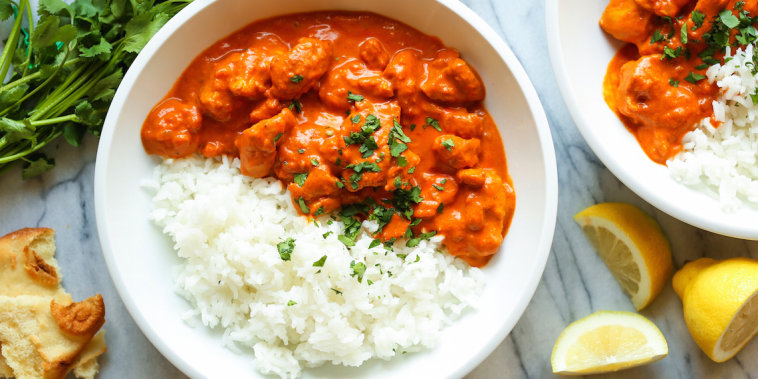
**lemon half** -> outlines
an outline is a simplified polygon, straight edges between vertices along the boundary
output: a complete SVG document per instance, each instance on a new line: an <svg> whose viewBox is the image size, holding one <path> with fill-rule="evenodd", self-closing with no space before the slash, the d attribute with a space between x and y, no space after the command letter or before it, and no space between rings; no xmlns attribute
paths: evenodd
<svg viewBox="0 0 758 379"><path fill-rule="evenodd" d="M659 294L671 275L673 268L671 253L668 241L657 222L639 209L629 204L619 203L602 203L587 208L578 213L574 217L595 249L612 273L637 310L645 308Z"/></svg>
<svg viewBox="0 0 758 379"><path fill-rule="evenodd" d="M758 261L748 258L735 258L719 261L708 258L703 258L688 263L674 275L674 289L682 299L685 321L694 340L709 358L717 362L722 362L734 357L758 332Z"/></svg>
<svg viewBox="0 0 758 379"><path fill-rule="evenodd" d="M561 333L553 349L551 360L553 372L564 375L578 375L611 372L655 362L665 357L668 353L668 347L665 338L656 325L644 317L635 313L623 312L599 311L572 323Z"/></svg>

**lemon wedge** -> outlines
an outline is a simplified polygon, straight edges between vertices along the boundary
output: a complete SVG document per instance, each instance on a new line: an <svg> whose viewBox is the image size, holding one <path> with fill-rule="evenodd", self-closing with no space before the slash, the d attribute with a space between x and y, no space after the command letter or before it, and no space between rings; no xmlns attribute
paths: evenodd
<svg viewBox="0 0 758 379"><path fill-rule="evenodd" d="M651 303L660 292L668 280L673 270L671 253L668 241L657 222L635 206L622 203L602 203L587 208L578 213L574 217L595 249L612 273L637 310L641 310Z"/></svg>
<svg viewBox="0 0 758 379"><path fill-rule="evenodd" d="M611 372L647 364L660 360L668 354L668 347L665 338L655 324L639 314L628 312L599 311L572 323L562 332L555 344L551 358L553 372L562 375L579 375Z"/></svg>
<svg viewBox="0 0 758 379"><path fill-rule="evenodd" d="M702 258L687 264L675 274L673 284L676 292L682 300L685 322L694 340L707 356L716 362L722 362L734 357L758 332L758 261L748 258L735 258L719 261L708 258Z"/></svg>

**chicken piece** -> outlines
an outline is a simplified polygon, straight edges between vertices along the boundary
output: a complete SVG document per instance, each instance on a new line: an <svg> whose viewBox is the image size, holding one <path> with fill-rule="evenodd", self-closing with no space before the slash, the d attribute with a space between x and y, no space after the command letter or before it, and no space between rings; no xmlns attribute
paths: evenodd
<svg viewBox="0 0 758 379"><path fill-rule="evenodd" d="M639 6L660 16L666 16L673 17L677 16L683 7L692 1L690 0L634 0Z"/></svg>
<svg viewBox="0 0 758 379"><path fill-rule="evenodd" d="M610 0L601 17L599 23L601 28L617 39L635 44L639 46L649 43L649 37L653 31L654 27L655 15L650 11L639 6L635 0Z"/></svg>
<svg viewBox="0 0 758 379"><path fill-rule="evenodd" d="M358 59L351 59L330 70L326 77L322 82L319 89L319 97L325 103L336 109L346 110L350 108L352 102L348 100L349 93L360 95L373 100L383 100L391 98L394 93L391 81L382 76L382 72L367 69L366 65Z"/></svg>
<svg viewBox="0 0 758 379"><path fill-rule="evenodd" d="M421 93L418 87L418 78L422 75L423 67L418 57L418 52L411 49L406 49L400 51L393 56L384 71L383 75L392 82L397 101L402 109L403 115L410 118L419 117L428 114L428 109L429 102Z"/></svg>
<svg viewBox="0 0 758 379"><path fill-rule="evenodd" d="M390 58L389 54L379 40L374 37L369 37L359 44L360 55L361 59L365 62L367 67L374 70L384 70L388 63Z"/></svg>
<svg viewBox="0 0 758 379"><path fill-rule="evenodd" d="M199 102L205 115L209 116L219 121L226 121L230 119L234 106L233 96L229 90L226 81L216 77L214 72L212 77L205 82L201 87L198 96Z"/></svg>
<svg viewBox="0 0 758 379"><path fill-rule="evenodd" d="M297 209L304 213L314 213L320 209L319 213L329 213L339 208L341 204L340 197L340 190L337 186L338 179L330 173L327 165L320 165L305 173L299 175L306 175L305 179L301 186L299 183L293 182L288 187ZM301 198L310 212L304 212L299 203Z"/></svg>
<svg viewBox="0 0 758 379"><path fill-rule="evenodd" d="M445 236L445 244L452 255L459 256L474 266L483 266L497 250L502 242L508 213L512 207L513 191L509 184L505 183L493 169L466 169L458 172L457 177L461 186L459 190L459 196L463 196L465 203L463 211L454 210L446 211L435 219L436 229Z"/></svg>
<svg viewBox="0 0 758 379"><path fill-rule="evenodd" d="M174 158L179 158L187 156L195 152L199 144L198 134L202 126L202 117L195 105L185 103L176 98L169 98L157 105L150 113L141 131L141 137L144 148L148 154L154 154Z"/></svg>
<svg viewBox="0 0 758 379"><path fill-rule="evenodd" d="M244 97L254 100L262 97L271 84L269 69L269 64L272 58L261 54L255 50L247 49L245 51L231 54L220 62L214 76L221 81L226 83L229 90L233 95Z"/></svg>
<svg viewBox="0 0 758 379"><path fill-rule="evenodd" d="M272 98L268 98L261 102L254 107L250 114L250 121L254 124L262 120L273 117L281 111L284 105L277 99Z"/></svg>
<svg viewBox="0 0 758 379"><path fill-rule="evenodd" d="M456 169L472 167L478 163L480 148L480 140L476 138L468 139L464 139L454 135L444 134L436 138L432 147L438 159L444 164Z"/></svg>
<svg viewBox="0 0 758 379"><path fill-rule="evenodd" d="M649 55L622 65L616 97L618 111L636 125L642 128L660 129L659 131L648 136L655 137L640 143L649 157L657 162L665 162L670 152L670 145L675 143L699 120L707 114L709 105L708 96L699 96L692 91L698 87L683 80L676 88L669 83L670 78L684 78L684 67L668 64L660 60L660 55ZM666 128L670 131L661 131Z"/></svg>
<svg viewBox="0 0 758 379"><path fill-rule="evenodd" d="M449 204L455 201L455 198L458 192L458 184L453 176L448 175L428 173L424 173L421 188L421 196L423 200L414 208L414 217L419 218L426 218L433 217L440 213L444 209L444 205L440 209L440 204Z"/></svg>
<svg viewBox="0 0 758 379"><path fill-rule="evenodd" d="M235 144L239 150L241 165L241 172L245 175L253 177L264 177L269 173L276 159L276 144L283 134L297 124L297 120L289 109L285 108L277 115L269 119L263 120L244 130L235 140Z"/></svg>
<svg viewBox="0 0 758 379"><path fill-rule="evenodd" d="M485 88L478 75L464 60L460 58L457 51L450 49L443 49L438 52L434 60L428 64L428 75L422 81L420 87L424 94L433 100L449 104L460 104L482 100L485 96Z"/></svg>
<svg viewBox="0 0 758 379"><path fill-rule="evenodd" d="M270 66L272 85L270 92L273 97L283 100L287 100L297 98L312 88L317 87L319 79L328 71L332 60L332 45L330 41L324 41L313 38L305 37L298 40L298 42L287 54L274 57Z"/></svg>

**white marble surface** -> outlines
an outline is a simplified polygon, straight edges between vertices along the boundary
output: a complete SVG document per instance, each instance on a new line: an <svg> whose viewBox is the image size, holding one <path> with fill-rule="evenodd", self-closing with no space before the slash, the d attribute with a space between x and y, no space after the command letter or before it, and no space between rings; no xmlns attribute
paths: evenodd
<svg viewBox="0 0 758 379"><path fill-rule="evenodd" d="M633 310L632 305L572 220L573 214L587 206L601 201L621 201L637 204L657 219L671 240L676 268L686 261L705 256L720 258L739 256L758 257L758 242L749 242L716 235L689 226L649 206L618 181L602 164L584 142L569 115L556 86L547 53L543 2L538 0L464 0L505 38L527 70L539 94L550 122L557 155L560 187L558 219L552 250L541 282L525 314L508 337L468 378L542 378L552 376L549 360L553 344L565 325L598 310ZM103 294L107 309L107 334L109 351L101 361L101 378L174 378L183 376L152 347L133 322L114 289L102 258L94 220L93 187L94 163L97 140L88 136L82 148L74 149L61 140L47 150L56 158L57 168L37 179L24 182L20 181L20 169L14 168L0 177L0 234L31 226L47 226L57 230L58 258L64 274L63 283L78 300L99 292ZM658 363L612 375L625 378L651 377L672 378L717 377L722 378L748 378L758 373L758 342L751 343L735 358L723 364L712 363L694 344L683 322L681 303L669 284L656 301L642 313L658 325L668 340L670 355Z"/></svg>

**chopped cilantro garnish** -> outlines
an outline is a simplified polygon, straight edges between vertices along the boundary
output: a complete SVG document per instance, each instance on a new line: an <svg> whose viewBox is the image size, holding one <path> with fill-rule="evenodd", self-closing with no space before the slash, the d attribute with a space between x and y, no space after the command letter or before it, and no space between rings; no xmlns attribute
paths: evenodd
<svg viewBox="0 0 758 379"><path fill-rule="evenodd" d="M687 22L686 19L682 26L680 31L680 35L681 43L683 44L687 44L688 40L687 26Z"/></svg>
<svg viewBox="0 0 758 379"><path fill-rule="evenodd" d="M678 87L679 83L679 80L676 80L672 78L669 79L669 84L674 87Z"/></svg>
<svg viewBox="0 0 758 379"><path fill-rule="evenodd" d="M350 247L355 246L355 241L351 238L347 236L343 235L339 235L338 238L345 246Z"/></svg>
<svg viewBox="0 0 758 379"><path fill-rule="evenodd" d="M334 233L332 231L329 231L325 232L322 236L325 240L330 234ZM328 222L327 224L329 224Z"/></svg>
<svg viewBox="0 0 758 379"><path fill-rule="evenodd" d="M672 59L682 56L684 52L684 50L682 46L678 46L676 49L672 49L668 46L664 46L663 56L662 54L661 59L661 60L665 60Z"/></svg>
<svg viewBox="0 0 758 379"><path fill-rule="evenodd" d="M302 187L307 179L308 173L299 173L294 175L294 182L299 185L298 186Z"/></svg>
<svg viewBox="0 0 758 379"><path fill-rule="evenodd" d="M442 142L442 146L446 148L448 151L452 151L452 148L455 147L454 141L451 139L447 139Z"/></svg>
<svg viewBox="0 0 758 379"><path fill-rule="evenodd" d="M665 37L660 33L660 30L655 30L652 35L651 37L650 44L654 44L660 41L664 40Z"/></svg>
<svg viewBox="0 0 758 379"><path fill-rule="evenodd" d="M287 304L287 306L292 306L298 304L295 301L291 300L289 300Z"/></svg>
<svg viewBox="0 0 758 379"><path fill-rule="evenodd" d="M750 96L751 100L754 105L758 104L758 87Z"/></svg>
<svg viewBox="0 0 758 379"><path fill-rule="evenodd" d="M282 260L287 261L291 260L291 255L294 249L295 245L295 239L291 238L287 238L286 240L277 244L277 249L280 256Z"/></svg>
<svg viewBox="0 0 758 379"><path fill-rule="evenodd" d="M430 117L426 117L425 121L426 125L430 126L436 130L441 132L442 131L439 123L437 120Z"/></svg>
<svg viewBox="0 0 758 379"><path fill-rule="evenodd" d="M412 167L406 171L410 174L413 174L415 172L416 166L415 166L413 167Z"/></svg>
<svg viewBox="0 0 758 379"><path fill-rule="evenodd" d="M444 187L441 186L435 183L436 184L432 184L433 187L439 191L444 191Z"/></svg>
<svg viewBox="0 0 758 379"><path fill-rule="evenodd" d="M323 206L319 206L315 213L314 211L314 216L317 216L325 214L325 212ZM314 222L315 224L315 219Z"/></svg>
<svg viewBox="0 0 758 379"><path fill-rule="evenodd" d="M299 83L304 79L302 75L294 75L289 79L290 81L291 82L296 84Z"/></svg>
<svg viewBox="0 0 758 379"><path fill-rule="evenodd" d="M373 285L373 281L372 281L369 279L367 279L367 284L369 285Z"/></svg>
<svg viewBox="0 0 758 379"><path fill-rule="evenodd" d="M407 159L403 156L399 156L397 162L399 167L405 167L409 164L408 163Z"/></svg>
<svg viewBox="0 0 758 379"><path fill-rule="evenodd" d="M700 70L705 69L709 66L707 65L709 64L703 63L701 64L700 64L694 67L696 70Z"/></svg>
<svg viewBox="0 0 758 379"><path fill-rule="evenodd" d="M719 19L724 25L730 29L732 29L739 25L740 22L738 18L734 15L732 11L727 9L723 9L725 10L720 11L718 15Z"/></svg>
<svg viewBox="0 0 758 379"><path fill-rule="evenodd" d="M344 294L343 293L342 291L332 288L330 288L331 290L335 292L335 294L340 295Z"/></svg>
<svg viewBox="0 0 758 379"><path fill-rule="evenodd" d="M319 259L312 264L313 267L323 267L327 258L326 254Z"/></svg>
<svg viewBox="0 0 758 379"><path fill-rule="evenodd" d="M444 207L444 203L440 202L440 203L437 209L437 214L441 214L443 211Z"/></svg>
<svg viewBox="0 0 758 379"><path fill-rule="evenodd" d="M693 84L697 84L697 82L701 80L706 78L706 76L692 72L690 72L685 79L687 81Z"/></svg>
<svg viewBox="0 0 758 379"><path fill-rule="evenodd" d="M313 158L310 159L311 164L315 167L318 167L319 165L319 161L317 159Z"/></svg>
<svg viewBox="0 0 758 379"><path fill-rule="evenodd" d="M301 154L305 153L306 150L302 148L301 148L296 151L299 151L297 152Z"/></svg>
<svg viewBox="0 0 758 379"><path fill-rule="evenodd" d="M344 188L344 184L340 181L339 180L335 182L336 186L341 189Z"/></svg>
<svg viewBox="0 0 758 379"><path fill-rule="evenodd" d="M290 110L295 112L296 113L300 113L302 110L302 106L300 102L296 99L293 99L291 104L288 107Z"/></svg>
<svg viewBox="0 0 758 379"><path fill-rule="evenodd" d="M361 115L358 114L354 115L351 119L352 123L356 123L357 124L360 120L360 116Z"/></svg>
<svg viewBox="0 0 758 379"><path fill-rule="evenodd" d="M691 30L693 31L698 29L699 28L703 25L705 19L705 15L701 12L699 10L695 10L690 14L691 20L692 20L694 25L693 26Z"/></svg>
<svg viewBox="0 0 758 379"><path fill-rule="evenodd" d="M417 246L420 242L422 240L427 240L433 236L434 236L438 233L435 231L431 231L433 232L423 233L417 237L409 239L406 244L407 247L413 247Z"/></svg>
<svg viewBox="0 0 758 379"><path fill-rule="evenodd" d="M373 239L369 246L369 249L379 246L381 244L381 240L379 239Z"/></svg>
<svg viewBox="0 0 758 379"><path fill-rule="evenodd" d="M356 263L355 261L351 261L350 266L353 272L352 272L351 276L356 277L357 277L358 281L361 282L366 269L366 267L364 263L360 262Z"/></svg>
<svg viewBox="0 0 758 379"><path fill-rule="evenodd" d="M311 213L309 208L306 204L303 197L301 195L297 200L302 213L307 214Z"/></svg>
<svg viewBox="0 0 758 379"><path fill-rule="evenodd" d="M283 133L279 133L275 136L274 141L274 143L278 142L278 140L282 137Z"/></svg>
<svg viewBox="0 0 758 379"><path fill-rule="evenodd" d="M347 100L350 102L359 102L363 100L364 98L363 96L356 94L351 93L353 92L348 91Z"/></svg>

